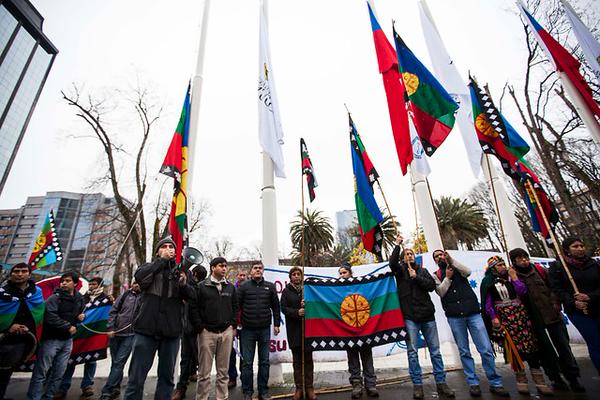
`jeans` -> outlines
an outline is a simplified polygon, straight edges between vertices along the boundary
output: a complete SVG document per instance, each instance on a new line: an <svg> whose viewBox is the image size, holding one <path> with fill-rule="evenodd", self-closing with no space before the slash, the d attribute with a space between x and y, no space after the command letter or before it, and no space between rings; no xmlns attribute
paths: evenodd
<svg viewBox="0 0 600 400"><path fill-rule="evenodd" d="M96 361L92 361L84 363L84 373L83 378L81 382L80 388L83 389L90 386L93 386L94 382L94 378L96 370ZM76 365L75 363L69 363L62 379L61 383L59 387L59 392L66 393L68 392L71 386L72 380Z"/></svg>
<svg viewBox="0 0 600 400"><path fill-rule="evenodd" d="M186 391L191 375L196 375L198 371L198 340L197 342L198 334L196 333L182 335L181 348L180 373L179 380L177 384L177 388Z"/></svg>
<svg viewBox="0 0 600 400"><path fill-rule="evenodd" d="M142 400L145 380L152 366L155 355L158 351L158 377L154 395L154 400L170 400L174 386L174 370L179 346L180 338L152 337L136 333L133 346L133 352L128 374L129 378L124 398L124 400Z"/></svg>
<svg viewBox="0 0 600 400"><path fill-rule="evenodd" d="M350 379L349 377L350 384L358 383L363 384L363 376L364 378L364 385L368 388L372 388L376 386L376 377L373 362L372 348L368 347L365 347L361 349L357 349L347 350L348 362L348 370L350 374ZM362 361L362 377L361 374L361 359Z"/></svg>
<svg viewBox="0 0 600 400"><path fill-rule="evenodd" d="M66 370L73 343L73 339L61 340L49 339L51 340L43 340L40 344L37 354L37 358L32 375L27 395L27 400L52 400L57 389Z"/></svg>
<svg viewBox="0 0 600 400"><path fill-rule="evenodd" d="M494 355L490 340L488 336L484 322L480 314L474 314L466 317L448 317L448 322L459 351L461 362L466 379L468 385L479 385L480 381L475 371L475 364L470 351L469 342L469 332L482 360L482 364L490 386L502 386L502 377L496 372Z"/></svg>
<svg viewBox="0 0 600 400"><path fill-rule="evenodd" d="M574 313L572 314L567 314L569 319L578 330L587 344L590 357L599 374L600 372L600 316L590 316Z"/></svg>
<svg viewBox="0 0 600 400"><path fill-rule="evenodd" d="M421 322L416 322L409 319L405 320L409 338L407 345L407 352L409 367L409 373L414 385L422 385L422 370L419 363L417 343L420 331L423 335L426 343L428 347L433 368L433 372L436 383L445 383L446 379L446 375L440 350L439 338L435 321Z"/></svg>
<svg viewBox="0 0 600 400"><path fill-rule="evenodd" d="M269 362L270 336L270 327L256 329L248 328L243 328L240 332L241 338L242 360L242 370L241 377L243 394L248 395L253 395L253 365L256 346L258 343L258 374L257 378L258 390L259 395L264 395L268 394Z"/></svg>
<svg viewBox="0 0 600 400"><path fill-rule="evenodd" d="M127 336L114 336L109 339L109 344L111 360L111 368L106 382L102 390L102 395L110 395L118 391L120 392L120 387L123 377L124 367L132 351L135 338L134 334Z"/></svg>

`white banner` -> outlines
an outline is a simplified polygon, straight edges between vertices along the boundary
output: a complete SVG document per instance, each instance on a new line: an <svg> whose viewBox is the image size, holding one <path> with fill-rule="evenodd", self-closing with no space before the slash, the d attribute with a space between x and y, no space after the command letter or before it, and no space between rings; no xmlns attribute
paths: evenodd
<svg viewBox="0 0 600 400"><path fill-rule="evenodd" d="M469 280L478 298L480 294L479 285L484 276L487 259L494 255L500 255L506 258L506 254L480 251L456 251L450 250L449 252L452 257L473 270ZM291 354L287 341L285 318L282 314L281 333L277 336L272 336L271 341L270 356L271 362L291 362ZM453 338L438 295L432 291L431 297L436 310L435 316L440 342L454 342ZM287 266L266 266L264 276L266 280L274 283L279 296L289 281L288 272L291 267ZM338 277L338 267L305 267L305 277L321 277L325 278ZM388 261L380 263L352 267L355 277L389 270ZM397 343L374 347L373 352L375 357L379 357L397 353L406 349L404 341ZM314 353L314 360L319 361L342 361L347 359L345 351L320 351ZM430 253L425 253L417 256L417 262L422 264L432 275L437 269ZM583 343L583 339L579 333L565 317L571 342ZM532 260L546 266L555 259L539 258L532 258Z"/></svg>

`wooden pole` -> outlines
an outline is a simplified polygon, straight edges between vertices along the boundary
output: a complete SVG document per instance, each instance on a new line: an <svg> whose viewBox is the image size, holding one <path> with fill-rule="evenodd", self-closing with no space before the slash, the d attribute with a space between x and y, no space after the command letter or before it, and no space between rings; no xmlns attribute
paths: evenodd
<svg viewBox="0 0 600 400"><path fill-rule="evenodd" d="M576 295L580 293L565 260L564 255L560 246L557 240L547 217L540 203L538 195L533 186L529 180L525 180L525 187L529 196L534 198L540 212L542 216L543 221L549 232L552 241L553 241L555 249L558 255L564 270L574 290L574 294Z"/></svg>

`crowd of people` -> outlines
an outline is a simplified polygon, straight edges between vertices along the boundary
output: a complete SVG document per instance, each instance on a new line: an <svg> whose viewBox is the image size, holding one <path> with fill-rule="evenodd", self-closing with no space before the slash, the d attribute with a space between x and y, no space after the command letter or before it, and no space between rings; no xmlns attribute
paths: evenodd
<svg viewBox="0 0 600 400"><path fill-rule="evenodd" d="M91 278L87 293L83 296L75 289L80 278L76 272L66 272L60 278L60 285L46 301L31 276L31 268L25 263L14 265L7 281L0 289L0 400L4 398L13 370L35 355L35 362L27 394L27 399L64 399L69 389L76 364L69 361L77 326L84 320L87 307L96 301L112 301L107 328L111 358L110 373L99 395L101 400L120 399L125 365L130 360L127 383L122 396L127 400L143 399L145 380L157 356L158 366L154 398L161 400L186 399L189 383L197 381L195 399L204 400L209 398L212 367L216 365L215 393L218 400L229 399L229 389L237 385L239 357L243 400L251 400L254 393L254 359L258 352L257 391L259 400L269 400L269 357L271 337L279 334L283 315L293 362L295 391L292 399L315 399L313 353L303 344L305 307L303 292L303 268L292 267L280 301L274 284L264 279L264 267L259 261L252 266L247 279L245 271L240 271L234 282L227 280L228 267L226 258L216 257L210 261L210 271L197 264L185 272L175 260L176 245L169 237L158 242L155 259L137 268L132 286L113 301L104 292L101 278ZM439 297L458 350L470 396L479 397L482 393L471 350L469 336L480 356L491 394L510 397L496 368L495 354L502 353L514 372L518 392L529 394L527 367L538 393L543 396L552 395L555 390L586 391L579 381L580 371L570 346L562 309L585 340L593 365L600 373L600 263L587 255L582 239L568 238L562 244L566 266L556 260L548 270L532 262L526 250L518 248L509 252L509 262L498 256L489 257L478 299L468 278L472 271L441 249L431 253L438 268L433 274L417 263L414 251L404 247L400 236L389 260L389 266L395 277L407 332L407 357L414 399L424 399L423 379L418 350L423 337L429 352L438 395L445 398L455 398L455 391L447 384L431 293L435 291ZM352 399L379 397L371 347L347 350ZM81 385L82 399L94 398L95 360L84 360L84 375ZM345 262L338 270L340 278L350 278L353 273L351 265ZM176 386L174 379L175 365L181 345L180 375Z"/></svg>

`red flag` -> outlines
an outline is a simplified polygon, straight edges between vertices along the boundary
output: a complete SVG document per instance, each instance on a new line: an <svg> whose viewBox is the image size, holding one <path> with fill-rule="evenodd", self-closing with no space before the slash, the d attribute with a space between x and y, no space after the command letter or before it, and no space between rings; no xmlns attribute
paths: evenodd
<svg viewBox="0 0 600 400"><path fill-rule="evenodd" d="M538 41L557 71L563 72L576 89L590 111L598 117L600 117L600 108L592 96L592 92L587 83L579 72L580 62L566 49L551 36L523 6L519 2L520 9Z"/></svg>
<svg viewBox="0 0 600 400"><path fill-rule="evenodd" d="M413 161L413 152L410 137L408 121L404 98L405 88L399 72L397 57L396 52L387 39L379 24L369 3L367 2L373 34L376 52L379 66L379 70L382 75L387 99L393 135L398 157L403 175L407 174L407 166Z"/></svg>

